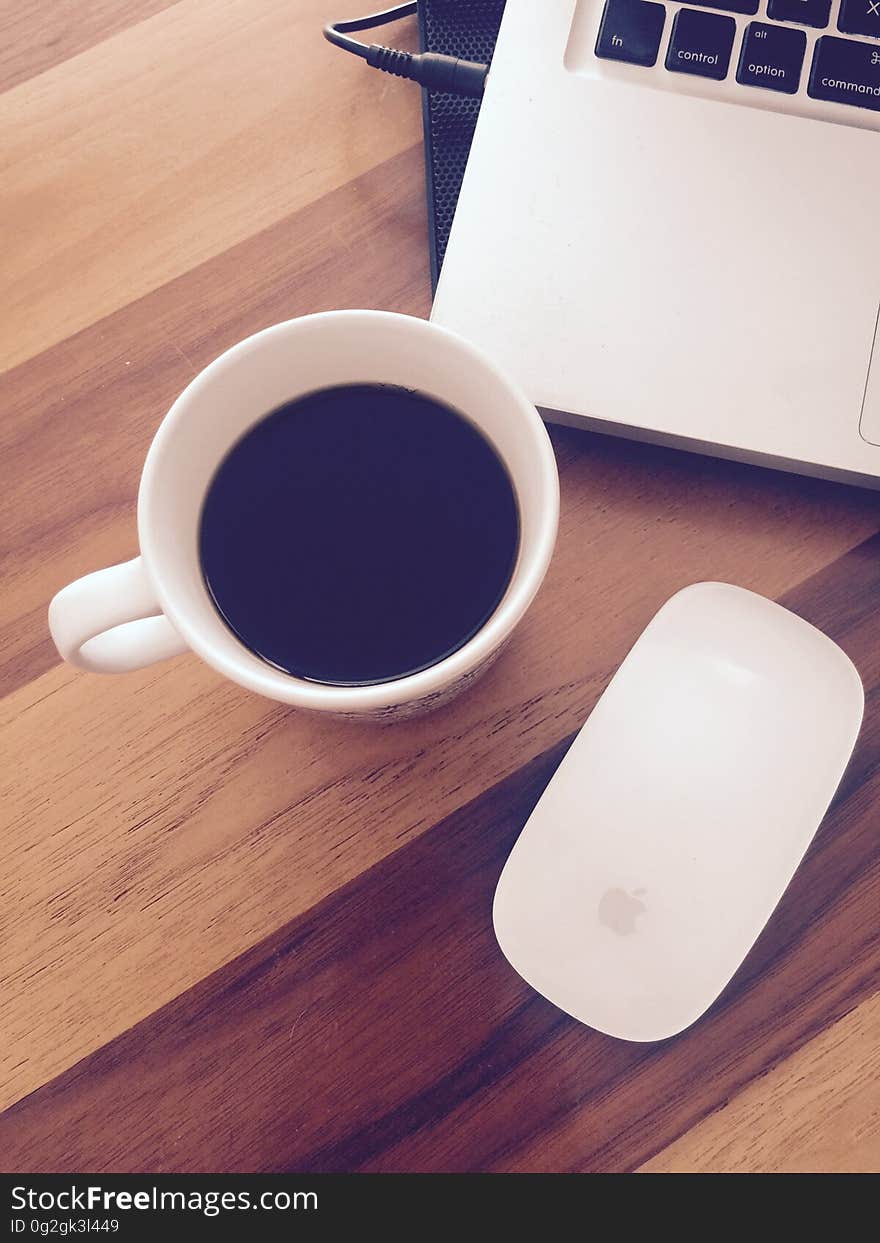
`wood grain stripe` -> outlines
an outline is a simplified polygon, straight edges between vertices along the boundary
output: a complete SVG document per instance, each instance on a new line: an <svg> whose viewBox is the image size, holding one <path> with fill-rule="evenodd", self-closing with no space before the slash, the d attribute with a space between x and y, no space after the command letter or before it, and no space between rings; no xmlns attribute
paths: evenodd
<svg viewBox="0 0 880 1243"><path fill-rule="evenodd" d="M5 250L0 299L15 332L2 334L0 369L24 360L317 199L421 140L419 99L404 82L378 80L356 58L344 56L320 37L327 10L324 0L182 0L0 96L0 176L15 184L15 194L4 198L0 231L16 241ZM409 107L394 106L395 93L406 93ZM281 251L275 261L282 268L287 258Z"/></svg>
<svg viewBox="0 0 880 1243"><path fill-rule="evenodd" d="M880 658L872 607L880 586L879 537L789 593L785 601L833 634L855 660L866 684L870 709L855 757L819 836L770 924L729 989L705 1019L681 1037L658 1046L635 1046L605 1038L569 1020L525 987L500 956L491 931L491 894L504 857L565 748L556 747L385 859L223 969L0 1117L0 1150L11 1169L623 1169L642 1164L755 1078L771 1069L874 992L880 952L876 913L880 874L873 807L880 791ZM96 987L91 1004L104 1002Z"/></svg>
<svg viewBox="0 0 880 1243"><path fill-rule="evenodd" d="M744 1089L735 1098L640 1168L645 1172L714 1172L737 1173L762 1172L880 1172L880 993L819 1035L775 1069Z"/></svg>
<svg viewBox="0 0 880 1243"><path fill-rule="evenodd" d="M168 7L177 0L51 0L3 0L0 4L0 93L23 82Z"/></svg>

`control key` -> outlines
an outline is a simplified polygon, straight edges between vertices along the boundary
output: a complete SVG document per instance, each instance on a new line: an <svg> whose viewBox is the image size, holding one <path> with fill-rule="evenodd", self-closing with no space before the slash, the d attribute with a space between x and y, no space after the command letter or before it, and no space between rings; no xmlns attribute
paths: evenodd
<svg viewBox="0 0 880 1243"><path fill-rule="evenodd" d="M692 74L722 80L726 77L736 31L734 18L687 8L682 8L676 15L666 59L666 68L672 71Z"/></svg>

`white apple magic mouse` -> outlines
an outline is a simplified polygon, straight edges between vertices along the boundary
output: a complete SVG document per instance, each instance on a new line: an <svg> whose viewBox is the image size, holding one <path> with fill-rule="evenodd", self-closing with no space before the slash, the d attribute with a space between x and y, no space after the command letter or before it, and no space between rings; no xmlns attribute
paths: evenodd
<svg viewBox="0 0 880 1243"><path fill-rule="evenodd" d="M493 921L502 952L523 978L555 1005L599 1031L634 1042L670 1038L697 1020L724 989L767 922L822 820L855 745L865 705L861 680L851 661L830 638L786 609L754 593L722 583L700 583L678 592L659 610L622 663L562 762L514 846L497 886Z"/></svg>

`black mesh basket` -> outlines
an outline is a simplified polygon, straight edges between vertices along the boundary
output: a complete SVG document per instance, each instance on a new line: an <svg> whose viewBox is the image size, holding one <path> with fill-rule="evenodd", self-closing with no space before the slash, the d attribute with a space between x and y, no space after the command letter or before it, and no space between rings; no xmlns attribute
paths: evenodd
<svg viewBox="0 0 880 1243"><path fill-rule="evenodd" d="M423 107L432 286L436 286L469 153L480 106L480 101L443 92L423 91ZM506 0L419 0L418 12L422 49L487 63L491 60Z"/></svg>

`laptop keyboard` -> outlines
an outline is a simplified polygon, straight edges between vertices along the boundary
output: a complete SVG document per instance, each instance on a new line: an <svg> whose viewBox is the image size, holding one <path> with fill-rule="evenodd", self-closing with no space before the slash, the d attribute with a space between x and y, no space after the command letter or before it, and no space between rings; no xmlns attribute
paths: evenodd
<svg viewBox="0 0 880 1243"><path fill-rule="evenodd" d="M650 0L605 0L595 47L596 57L690 78L734 82L746 92L773 92L780 98L798 96L828 104L880 113L880 0L752 0L692 0L682 8ZM828 119L839 119L836 107Z"/></svg>

